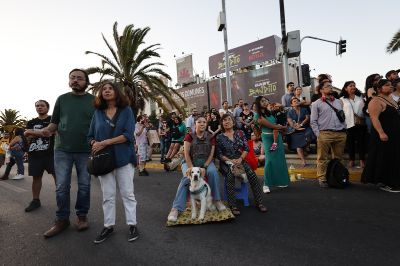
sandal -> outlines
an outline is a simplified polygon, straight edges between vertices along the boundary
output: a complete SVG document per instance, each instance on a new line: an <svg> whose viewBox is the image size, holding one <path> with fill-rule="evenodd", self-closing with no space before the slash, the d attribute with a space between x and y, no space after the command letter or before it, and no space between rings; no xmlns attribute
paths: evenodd
<svg viewBox="0 0 400 266"><path fill-rule="evenodd" d="M236 207L231 207L231 209L230 207L231 211L234 215L235 216L240 216L240 212L238 208Z"/></svg>
<svg viewBox="0 0 400 266"><path fill-rule="evenodd" d="M259 204L258 206L257 204L257 209L261 212L267 212L268 211L267 206L266 208L263 204Z"/></svg>

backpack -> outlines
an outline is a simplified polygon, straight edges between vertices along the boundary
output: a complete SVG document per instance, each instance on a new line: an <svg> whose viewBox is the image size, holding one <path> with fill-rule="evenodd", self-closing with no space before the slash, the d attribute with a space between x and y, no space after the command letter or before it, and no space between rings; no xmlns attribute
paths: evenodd
<svg viewBox="0 0 400 266"><path fill-rule="evenodd" d="M212 147L210 139L208 132L204 132L204 136L203 139L199 139L195 133L190 133L191 139L192 137L192 142L190 146L190 150L189 152L194 166L199 167L203 167L211 152Z"/></svg>
<svg viewBox="0 0 400 266"><path fill-rule="evenodd" d="M340 162L340 160L336 158L329 161L326 174L327 183L330 187L337 188L344 188L346 187L350 184L349 179L349 172L347 168Z"/></svg>

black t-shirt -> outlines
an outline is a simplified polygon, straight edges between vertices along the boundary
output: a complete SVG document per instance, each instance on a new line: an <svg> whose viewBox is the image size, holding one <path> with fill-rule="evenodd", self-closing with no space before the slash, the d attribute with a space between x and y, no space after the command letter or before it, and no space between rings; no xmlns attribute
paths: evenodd
<svg viewBox="0 0 400 266"><path fill-rule="evenodd" d="M31 156L38 156L49 155L53 154L54 146L54 136L53 136L49 138L45 137L35 137L30 140L29 148L28 152L30 157ZM51 120L51 116L49 116L45 119L42 119L36 118L29 121L28 120L27 127L25 128L29 129L38 130L48 126Z"/></svg>
<svg viewBox="0 0 400 266"><path fill-rule="evenodd" d="M212 121L214 120L212 120L208 122L208 127L209 125L211 129L214 133L217 129L218 131L218 128L219 124L220 124L218 120Z"/></svg>

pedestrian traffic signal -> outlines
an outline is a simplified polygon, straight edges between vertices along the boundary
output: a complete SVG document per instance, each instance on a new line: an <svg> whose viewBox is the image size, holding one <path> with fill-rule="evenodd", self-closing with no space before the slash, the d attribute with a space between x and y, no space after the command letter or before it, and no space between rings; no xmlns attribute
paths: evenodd
<svg viewBox="0 0 400 266"><path fill-rule="evenodd" d="M338 54L340 55L346 52L346 40L340 40L339 43Z"/></svg>

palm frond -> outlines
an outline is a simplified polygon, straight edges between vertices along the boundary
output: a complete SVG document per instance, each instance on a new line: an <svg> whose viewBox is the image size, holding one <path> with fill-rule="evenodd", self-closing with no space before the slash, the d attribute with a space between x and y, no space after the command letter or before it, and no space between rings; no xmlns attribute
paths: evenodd
<svg viewBox="0 0 400 266"><path fill-rule="evenodd" d="M399 50L400 46L400 29L393 37L389 44L388 44L386 48L386 52L391 54Z"/></svg>

